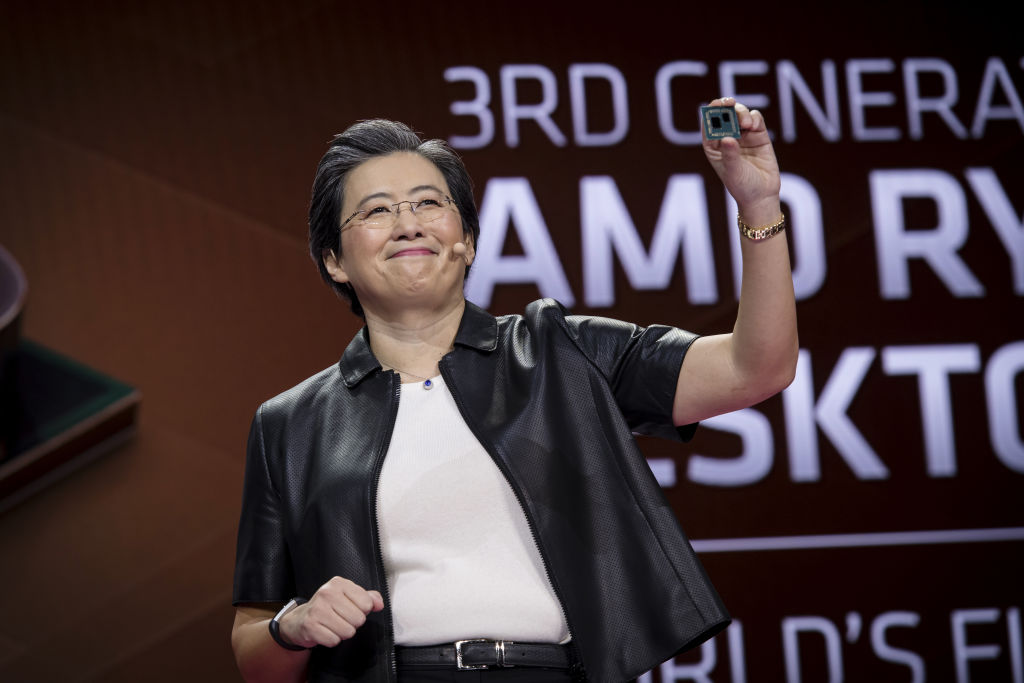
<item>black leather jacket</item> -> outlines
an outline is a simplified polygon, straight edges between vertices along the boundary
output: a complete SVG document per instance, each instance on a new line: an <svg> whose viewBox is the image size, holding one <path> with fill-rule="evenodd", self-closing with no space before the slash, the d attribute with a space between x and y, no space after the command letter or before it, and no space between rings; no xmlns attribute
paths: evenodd
<svg viewBox="0 0 1024 683"><path fill-rule="evenodd" d="M608 319L567 315L560 305L548 299L532 303L523 315L497 318L468 303L452 351L443 358L439 367L466 423L506 477L525 512L568 623L578 673L598 683L628 680L717 633L729 624L729 616L686 539L630 432L688 439L696 425L676 430L670 420L679 367L695 335L662 325L643 328ZM376 520L376 485L397 412L401 377L383 370L371 352L365 327L350 343L340 362L260 406L250 432L233 596L234 603L284 602L295 596L308 597L335 574L385 594L385 611L371 614L356 636L334 648L315 647L310 662L310 681L395 681L393 639Z"/></svg>

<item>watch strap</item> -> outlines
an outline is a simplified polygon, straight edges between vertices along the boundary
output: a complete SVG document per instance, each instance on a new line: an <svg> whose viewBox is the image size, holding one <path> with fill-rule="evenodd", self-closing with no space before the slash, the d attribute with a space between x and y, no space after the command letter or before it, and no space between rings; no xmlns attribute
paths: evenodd
<svg viewBox="0 0 1024 683"><path fill-rule="evenodd" d="M271 636L276 643L283 648L292 651L300 651L310 649L286 641L280 634L280 619L288 612L298 606L307 602L307 599L297 597L290 600L270 621L268 625L269 631Z"/></svg>

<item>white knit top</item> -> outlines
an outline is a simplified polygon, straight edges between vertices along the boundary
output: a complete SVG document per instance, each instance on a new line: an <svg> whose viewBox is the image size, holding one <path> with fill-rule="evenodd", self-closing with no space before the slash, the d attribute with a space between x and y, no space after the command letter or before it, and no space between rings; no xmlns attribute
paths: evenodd
<svg viewBox="0 0 1024 683"><path fill-rule="evenodd" d="M509 484L463 420L442 377L434 377L432 390L424 390L422 383L403 384L396 422L379 481L377 504L382 550L391 601L396 645L430 645L477 638L556 643L568 641L568 629L559 602L552 589L524 515Z"/></svg>

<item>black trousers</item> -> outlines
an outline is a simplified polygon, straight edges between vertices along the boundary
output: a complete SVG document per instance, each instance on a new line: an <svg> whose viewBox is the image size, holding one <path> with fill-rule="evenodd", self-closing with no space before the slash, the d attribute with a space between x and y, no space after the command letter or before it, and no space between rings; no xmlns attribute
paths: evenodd
<svg viewBox="0 0 1024 683"><path fill-rule="evenodd" d="M508 682L531 683L570 683L571 677L567 670L532 667L522 667L465 671L458 670L453 667L399 667L397 672L398 676L398 683L504 683Z"/></svg>

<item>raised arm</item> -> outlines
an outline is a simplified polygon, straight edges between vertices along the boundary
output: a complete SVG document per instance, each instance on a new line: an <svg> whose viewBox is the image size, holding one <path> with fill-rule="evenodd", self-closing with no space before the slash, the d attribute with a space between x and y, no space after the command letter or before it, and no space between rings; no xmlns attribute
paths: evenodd
<svg viewBox="0 0 1024 683"><path fill-rule="evenodd" d="M798 352L798 342L795 303L785 231L761 240L741 238L742 262L742 283L737 317L731 333L703 337L695 341L687 353L679 375L673 410L674 423L680 425L750 406L782 390L793 380ZM712 100L711 105L729 106L735 104L742 135L741 139L704 140L703 147L708 160L736 202L743 222L755 229L774 225L782 216L779 194L780 176L773 148L760 112L751 111L731 98Z"/></svg>

